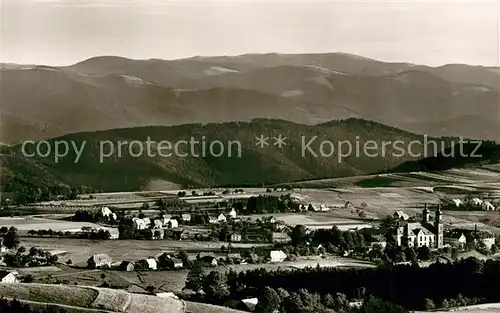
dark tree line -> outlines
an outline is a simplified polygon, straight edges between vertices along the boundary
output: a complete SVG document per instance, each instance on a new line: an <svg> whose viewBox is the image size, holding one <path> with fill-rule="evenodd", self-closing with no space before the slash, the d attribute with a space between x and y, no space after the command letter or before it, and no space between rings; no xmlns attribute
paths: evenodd
<svg viewBox="0 0 500 313"><path fill-rule="evenodd" d="M456 298L458 294L471 299L481 299L491 302L500 302L500 296L495 287L500 277L500 261L481 261L474 258L470 258L452 263L435 263L425 268L421 268L416 265L402 265L368 269L309 268L300 270L288 271L277 271L269 272L264 269L259 269L238 274L234 273L228 274L227 284L232 292L231 297L240 298L260 295L258 291L265 285L275 289L282 288L290 292L305 289L312 293L317 293L323 296L327 294L343 293L350 299L359 297L359 292L362 288L366 294L391 302L397 303L409 309L422 309L426 299L441 304L444 300Z"/></svg>

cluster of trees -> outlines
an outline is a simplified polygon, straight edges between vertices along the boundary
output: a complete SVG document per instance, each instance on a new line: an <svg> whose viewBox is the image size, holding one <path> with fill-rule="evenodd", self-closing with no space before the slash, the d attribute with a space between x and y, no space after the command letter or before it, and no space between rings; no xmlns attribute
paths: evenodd
<svg viewBox="0 0 500 313"><path fill-rule="evenodd" d="M250 197L247 202L246 210L246 214L264 214L268 213L289 212L294 212L301 211L301 207L300 203L293 198L290 194L284 194L280 196L260 195L256 197Z"/></svg>
<svg viewBox="0 0 500 313"><path fill-rule="evenodd" d="M14 249L18 247L20 243L20 240L19 235L16 228L12 226L12 227L9 228L5 227L0 228L0 233L3 234L3 239L2 244L8 249Z"/></svg>
<svg viewBox="0 0 500 313"><path fill-rule="evenodd" d="M63 237L84 239L99 240L107 240L111 238L111 233L107 230L101 229L97 230L90 228L82 227L82 231L77 233L66 231L67 232L57 231L53 231L52 229L32 230L28 230L28 234L32 236L49 237Z"/></svg>
<svg viewBox="0 0 500 313"><path fill-rule="evenodd" d="M63 308L52 306L39 307L39 306L34 307L27 304L19 301L15 299L9 300L11 299L0 298L0 313L67 313L68 311Z"/></svg>
<svg viewBox="0 0 500 313"><path fill-rule="evenodd" d="M16 173L16 176L3 180L1 186L1 191L10 194L9 199L2 199L2 205L35 203L33 202L60 200L75 200L80 194L94 190L92 190L84 186L74 187L68 185L55 182L40 182L38 176L35 180L33 176L23 177L21 173Z"/></svg>
<svg viewBox="0 0 500 313"><path fill-rule="evenodd" d="M434 263L427 267L421 268L417 265L405 265L387 266L370 269L309 268L291 271L280 270L276 271L268 271L261 269L238 273L228 273L226 277L231 296L235 298L258 296L262 285L277 289L281 287L290 292L304 288L311 292L324 296L329 293L342 293L351 299L359 298L359 290L364 290L365 295L371 295L386 301L397 303L408 309L425 309L426 305L430 300L443 306L450 305L451 299L458 299L456 295L462 295L461 299L471 299L466 303L475 303L479 301L498 302L500 298L495 287L500 277L500 261L482 261L475 258L471 258L451 263Z"/></svg>
<svg viewBox="0 0 500 313"><path fill-rule="evenodd" d="M47 266L56 264L58 257L46 251L32 247L28 251L22 246L17 249L16 253L9 253L4 256L3 261L7 266L12 267L30 267Z"/></svg>
<svg viewBox="0 0 500 313"><path fill-rule="evenodd" d="M373 297L360 297L361 306L351 306L349 301L345 295L341 293L321 295L317 293L311 293L306 289L303 288L296 291L289 292L282 288L274 289L266 286L261 293L256 309L257 312L270 313L278 311L285 313L327 313L331 312L352 313L406 313L408 311L399 305Z"/></svg>
<svg viewBox="0 0 500 313"><path fill-rule="evenodd" d="M319 313L326 312L361 313L403 313L407 312L404 308L398 305L384 301L371 297L367 297L361 307L351 307L350 302L345 294L340 293L330 294L310 293L306 288L300 288L296 289L292 288L288 289L281 287L261 287L253 288L251 292L247 292L247 286L238 280L239 276L236 272L230 271L225 275L217 271L212 271L206 275L199 262L194 262L187 277L186 284L186 288L196 291L204 290L204 296L197 296L196 300L201 301L238 308L238 300L243 297L256 296L259 300L255 312L272 313L278 310L283 313ZM358 299L363 299L366 295L364 289L360 288L358 291ZM266 271L259 268L257 271Z"/></svg>
<svg viewBox="0 0 500 313"><path fill-rule="evenodd" d="M72 216L72 221L81 222L102 223L109 224L114 224L118 221L114 219L112 215L110 215L104 216L101 211L77 210L79 211L76 211L73 217Z"/></svg>

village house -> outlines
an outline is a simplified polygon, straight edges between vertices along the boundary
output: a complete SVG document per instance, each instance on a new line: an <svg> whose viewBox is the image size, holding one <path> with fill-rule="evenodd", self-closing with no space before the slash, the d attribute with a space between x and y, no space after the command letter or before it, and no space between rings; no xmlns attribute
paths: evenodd
<svg viewBox="0 0 500 313"><path fill-rule="evenodd" d="M148 265L148 268L152 270L157 270L157 261L153 258L147 258L146 261Z"/></svg>
<svg viewBox="0 0 500 313"><path fill-rule="evenodd" d="M377 245L383 248L385 248L387 245L387 241L385 237L381 235L371 235L369 239L370 248L372 249Z"/></svg>
<svg viewBox="0 0 500 313"><path fill-rule="evenodd" d="M229 213L229 217L233 219L234 219L238 216L237 215L236 211L233 207Z"/></svg>
<svg viewBox="0 0 500 313"><path fill-rule="evenodd" d="M163 240L164 238L164 231L161 229L152 229L150 230L151 234L151 239L156 240Z"/></svg>
<svg viewBox="0 0 500 313"><path fill-rule="evenodd" d="M276 263L279 262L283 262L287 257L287 256L283 251L279 250L274 250L270 252L270 256L271 260L270 262Z"/></svg>
<svg viewBox="0 0 500 313"><path fill-rule="evenodd" d="M0 282L3 283L17 283L19 282L18 277L18 273L15 271L10 271L0 270Z"/></svg>
<svg viewBox="0 0 500 313"><path fill-rule="evenodd" d="M408 215L402 211L397 211L393 214L393 218L397 220L401 220L405 221L409 220L409 215Z"/></svg>
<svg viewBox="0 0 500 313"><path fill-rule="evenodd" d="M230 241L233 242L240 242L242 239L242 237L240 233L235 232L230 235Z"/></svg>
<svg viewBox="0 0 500 313"><path fill-rule="evenodd" d="M130 261L124 261L119 265L119 269L122 271L134 271L134 263Z"/></svg>
<svg viewBox="0 0 500 313"><path fill-rule="evenodd" d="M191 214L182 214L181 217L182 221L186 223L187 223L191 222Z"/></svg>
<svg viewBox="0 0 500 313"><path fill-rule="evenodd" d="M253 312L256 308L258 303L258 298L250 298L246 299L242 299L240 303L238 303L236 308L237 310Z"/></svg>
<svg viewBox="0 0 500 313"><path fill-rule="evenodd" d="M153 222L153 228L155 229L159 229L163 227L163 223L162 220L158 219L155 219Z"/></svg>
<svg viewBox="0 0 500 313"><path fill-rule="evenodd" d="M204 256L200 258L200 259L203 264L207 266L211 266L215 267L219 264L218 263L217 259L213 256Z"/></svg>
<svg viewBox="0 0 500 313"><path fill-rule="evenodd" d="M467 239L463 231L459 230L460 229L456 229L451 231L444 234L444 243L456 247L463 247L467 244Z"/></svg>
<svg viewBox="0 0 500 313"><path fill-rule="evenodd" d="M177 220L175 219L170 219L168 222L168 228L177 228L179 225Z"/></svg>
<svg viewBox="0 0 500 313"><path fill-rule="evenodd" d="M177 258L171 257L169 255L169 266L173 269L181 269L183 268L183 264L182 260L181 260Z"/></svg>
<svg viewBox="0 0 500 313"><path fill-rule="evenodd" d="M107 267L111 267L112 261L112 259L106 254L97 254L90 257L87 262L88 267L93 269L98 268Z"/></svg>
<svg viewBox="0 0 500 313"><path fill-rule="evenodd" d="M422 216L422 222L411 222L406 219L407 214L400 214L400 212L396 212L394 216L400 216L400 218L397 222L395 240L398 246L406 246L418 248L419 247L426 246L430 248L442 248L444 245L443 230L444 228L442 220L442 212L438 206L435 212L434 222L430 222L430 212L425 205Z"/></svg>
<svg viewBox="0 0 500 313"><path fill-rule="evenodd" d="M275 243L286 243L291 241L291 239L289 235L287 233L283 232L273 232L272 235L272 242Z"/></svg>
<svg viewBox="0 0 500 313"><path fill-rule="evenodd" d="M146 218L142 219L140 219L136 217L135 216L132 220L134 229L139 230L147 229L149 227L150 223L149 217L146 221Z"/></svg>
<svg viewBox="0 0 500 313"><path fill-rule="evenodd" d="M466 238L467 242L472 242L476 245L480 240L485 245L487 249L491 249L491 247L495 244L496 240L495 236L490 232L489 231L481 230L478 229L477 224L473 230L469 229L461 229L461 230L464 234Z"/></svg>
<svg viewBox="0 0 500 313"><path fill-rule="evenodd" d="M228 253L227 255L227 259L231 259L232 260L236 263L240 263L242 260L243 259L240 253Z"/></svg>
<svg viewBox="0 0 500 313"><path fill-rule="evenodd" d="M163 225L167 225L169 220L173 217L172 216L168 214L168 215L166 214L164 215L163 215L161 219L163 224Z"/></svg>
<svg viewBox="0 0 500 313"><path fill-rule="evenodd" d="M101 210L101 215L105 217L112 216L113 212L107 207L102 207Z"/></svg>
<svg viewBox="0 0 500 313"><path fill-rule="evenodd" d="M0 240L0 253L5 253L9 250L3 245L3 240Z"/></svg>
<svg viewBox="0 0 500 313"><path fill-rule="evenodd" d="M220 214L217 218L218 222L226 222L227 220L226 216L224 214Z"/></svg>

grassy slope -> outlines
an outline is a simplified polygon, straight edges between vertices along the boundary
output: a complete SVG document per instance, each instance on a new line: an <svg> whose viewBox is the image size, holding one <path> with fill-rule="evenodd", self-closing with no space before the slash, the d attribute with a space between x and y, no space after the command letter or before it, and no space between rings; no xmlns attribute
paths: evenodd
<svg viewBox="0 0 500 313"><path fill-rule="evenodd" d="M148 313L165 313L188 312L195 313L218 312L224 313L241 312L221 307L203 304L184 302L180 300L176 300L172 298L160 298L146 295L132 294L119 290L100 288L95 289L72 286L55 285L23 284L16 283L14 284L0 284L0 294L4 296L23 300L39 302L41 306L43 304L66 305L74 307L74 312L91 312L84 308L100 310L107 312Z"/></svg>
<svg viewBox="0 0 500 313"><path fill-rule="evenodd" d="M56 165L52 155L47 158L26 158L19 154L19 146L12 148L10 155L2 156L2 185L6 186L14 177L27 181L34 179L62 182L72 185L85 185L109 191L121 190L125 191L142 189L153 179L160 179L184 185L257 185L267 183L359 175L387 170L402 162L412 160L412 156L392 157L393 150L391 146L387 146L385 158L378 150L378 157L369 157L363 154L362 147L360 154L344 158L339 162L337 151L330 157L316 157L311 154L302 155L302 137L306 143L315 136L319 137L310 147L319 154L320 143L326 140L333 141L336 151L338 141L351 141L354 150L359 137L361 148L367 140L374 140L381 146L382 141L392 141L401 140L407 143L413 140L422 141L423 137L377 123L358 119L350 119L313 126L297 124L280 120L255 120L251 122L237 122L201 125L195 124L167 127L145 127L73 134L51 140L52 144L57 140L75 141L79 146L81 142L86 141L84 153L78 164L74 164L74 154L70 154ZM218 140L224 143L231 141L240 141L242 148L242 157L236 157L237 151L233 149L233 156L212 157L208 155L204 158L188 157L149 157L145 154L141 157L133 158L125 151L121 158L116 156L99 161L99 141L111 140L115 143L124 140L130 142L134 140L145 142L148 137L153 141L168 140L172 142L194 138L199 141L204 135L208 143ZM256 139L261 135L273 137L280 134L287 138L287 146L281 149L272 145L273 139L269 139L270 146L262 148L255 145Z"/></svg>

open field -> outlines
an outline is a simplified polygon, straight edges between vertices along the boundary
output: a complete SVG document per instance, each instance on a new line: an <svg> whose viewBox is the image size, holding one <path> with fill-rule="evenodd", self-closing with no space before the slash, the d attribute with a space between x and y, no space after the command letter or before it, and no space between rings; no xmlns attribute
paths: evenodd
<svg viewBox="0 0 500 313"><path fill-rule="evenodd" d="M92 223L86 222L76 222L60 220L29 216L24 217L0 217L0 227L3 226L9 227L13 226L17 228L20 232L26 232L32 229L34 230L51 229L54 231L76 231L81 230L82 227L88 227L92 228L108 230L112 233L118 233L117 228L107 227Z"/></svg>
<svg viewBox="0 0 500 313"><path fill-rule="evenodd" d="M129 260L137 260L149 257L165 251L174 251L182 249L193 251L212 251L219 252L222 245L228 246L228 242L202 242L180 241L158 240L116 240L98 241L62 238L49 238L27 237L22 239L22 245L28 248L34 246L42 249L51 250L60 250L68 252L59 259L64 262L70 258L75 265L84 265L90 256L94 254L103 253L108 254L114 261ZM233 248L247 248L263 246L267 246L269 244L260 244L232 243Z"/></svg>
<svg viewBox="0 0 500 313"><path fill-rule="evenodd" d="M60 264L60 271L56 272L35 272L31 273L37 282L48 282L52 283L63 282L70 285L77 284L81 286L99 286L104 281L101 277L102 272L106 276L104 280L112 286L117 288L128 289L133 288L134 290L143 292L146 287L152 285L159 291L170 292L181 292L185 285L188 270L166 271L153 271L131 272L112 270L104 270L98 269L92 270L71 268ZM300 257L295 261L286 261L279 263L245 264L220 266L213 268L205 268L205 272L216 270L224 273L230 269L239 272L263 268L269 270L286 269L291 270L300 268L321 266L322 267L345 267L368 268L376 266L369 262L341 257L335 257L331 256L325 259L317 256L311 256L307 257Z"/></svg>

